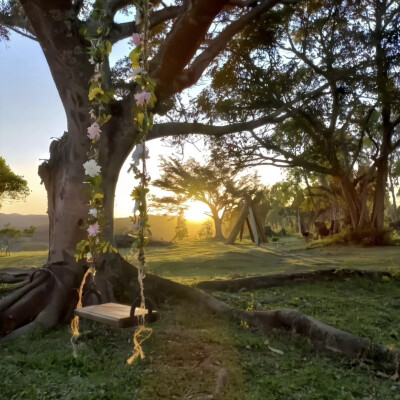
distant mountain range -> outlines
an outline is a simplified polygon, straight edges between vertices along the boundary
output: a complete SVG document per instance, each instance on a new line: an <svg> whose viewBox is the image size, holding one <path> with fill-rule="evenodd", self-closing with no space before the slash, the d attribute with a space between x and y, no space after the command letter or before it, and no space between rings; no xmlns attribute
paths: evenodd
<svg viewBox="0 0 400 400"><path fill-rule="evenodd" d="M10 226L18 229L23 229L32 225L37 228L34 237L37 240L48 240L48 215L33 215L9 214L0 213L0 230L7 224L10 224ZM149 223L151 227L151 231L154 239L170 240L175 236L176 217L165 216L161 215L149 215ZM121 234L126 233L131 229L132 223L129 218L116 218L114 221L116 234ZM194 237L200 229L203 222L196 222L186 221L189 237Z"/></svg>

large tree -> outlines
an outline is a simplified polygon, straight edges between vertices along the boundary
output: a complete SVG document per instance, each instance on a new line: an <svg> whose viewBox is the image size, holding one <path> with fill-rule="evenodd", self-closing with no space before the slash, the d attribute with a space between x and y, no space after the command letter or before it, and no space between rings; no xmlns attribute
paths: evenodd
<svg viewBox="0 0 400 400"><path fill-rule="evenodd" d="M83 167L90 144L86 131L90 123L90 103L88 97L88 84L94 72L87 49L90 44L81 33L93 26L92 18L93 1L13 0L1 3L0 18L3 33L10 29L37 41L41 46L66 114L67 130L61 138L52 142L50 149L50 158L39 167L39 174L48 193L49 237L49 256L47 266L51 273L44 273L20 294L5 300L0 304L2 334L14 331L11 337L33 329L38 325L51 326L59 322L71 309L70 299L81 279L84 268L74 261L75 245L85 236L84 223L88 214L88 197ZM153 45L149 74L157 83L156 95L158 99L154 114L164 114L174 107L173 96L196 83L214 58L218 56L235 35L280 2L275 0L266 0L250 3L246 1L218 0L214 1L195 0L191 1L177 1L172 5L161 4L153 8L150 17L150 29ZM102 171L102 189L104 193L104 208L108 223L104 233L106 240L113 241L113 215L115 187L122 164L134 146L138 132L132 123L134 96L137 86L121 78L121 73L113 72L106 56L103 68L103 85L109 91L114 91L117 95L107 104L112 120L104 126L99 146L99 161ZM124 0L104 0L95 3L95 7L102 9L104 22L110 22L109 40L113 44L130 37L136 31L135 4ZM233 125L216 127L193 123L160 122L155 124L147 139L159 138L175 134L201 133L206 134L222 134L262 125L268 118ZM105 255L100 265L97 282L105 300L114 299L114 288L120 285L120 289L136 275L131 268L126 268L127 278L121 268L127 265L119 256ZM118 23L114 16L120 11L134 10L130 21ZM27 303L33 305L27 310Z"/></svg>
<svg viewBox="0 0 400 400"><path fill-rule="evenodd" d="M265 19L277 25L277 30L261 36L258 29L246 28L246 34L239 35L229 48L230 56L225 58L223 67L212 70L212 90L207 89L199 98L199 103L205 115L212 120L225 119L236 121L278 112L282 120L277 124L244 134L239 141L237 136L227 143L229 150L237 155L246 165L271 164L286 167L299 167L305 170L333 176L340 182L353 228L383 229L385 192L390 155L400 146L399 127L400 120L398 67L400 58L399 45L399 20L400 10L398 2L373 0L348 2L337 0L324 2L305 1L289 15L284 9L268 14ZM370 189L374 192L371 210L368 206L367 194ZM272 35L279 36L273 41L269 40Z"/></svg>

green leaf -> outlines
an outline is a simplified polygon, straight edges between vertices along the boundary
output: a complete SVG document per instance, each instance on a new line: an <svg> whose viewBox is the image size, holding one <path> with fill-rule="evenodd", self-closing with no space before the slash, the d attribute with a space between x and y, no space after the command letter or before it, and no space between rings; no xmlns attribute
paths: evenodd
<svg viewBox="0 0 400 400"><path fill-rule="evenodd" d="M150 108L154 108L155 104L157 100L157 99L154 93L152 91L151 99L150 97L149 104Z"/></svg>
<svg viewBox="0 0 400 400"><path fill-rule="evenodd" d="M133 49L129 55L129 57L132 63L132 68L137 69L135 68L139 68L140 64L140 57L142 53L142 49L141 46L138 46L134 49Z"/></svg>
<svg viewBox="0 0 400 400"><path fill-rule="evenodd" d="M141 128L143 126L144 116L145 116L144 113L138 113L138 114L134 120L136 124L137 123Z"/></svg>
<svg viewBox="0 0 400 400"><path fill-rule="evenodd" d="M88 98L91 101L95 99L97 95L104 95L104 91L97 87L89 91Z"/></svg>

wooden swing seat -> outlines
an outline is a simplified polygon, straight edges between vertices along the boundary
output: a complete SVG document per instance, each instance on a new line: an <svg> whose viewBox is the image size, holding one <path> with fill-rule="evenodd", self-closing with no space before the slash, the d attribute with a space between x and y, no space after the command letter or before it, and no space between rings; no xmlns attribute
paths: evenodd
<svg viewBox="0 0 400 400"><path fill-rule="evenodd" d="M119 328L128 328L137 325L137 317L131 317L131 306L114 303L106 303L104 304L95 305L83 307L79 309L75 309L75 315L84 318L99 322L111 326ZM146 322L152 322L158 319L159 315L157 311L153 311L149 317L147 309L145 312L146 316L145 318Z"/></svg>

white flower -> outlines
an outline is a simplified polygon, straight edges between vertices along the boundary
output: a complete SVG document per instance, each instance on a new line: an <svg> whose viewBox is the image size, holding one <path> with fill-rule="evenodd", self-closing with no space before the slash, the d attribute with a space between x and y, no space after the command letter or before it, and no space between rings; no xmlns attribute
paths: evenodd
<svg viewBox="0 0 400 400"><path fill-rule="evenodd" d="M138 76L141 75L142 71L142 68L138 67L140 68L133 69L132 71L131 78L134 79Z"/></svg>
<svg viewBox="0 0 400 400"><path fill-rule="evenodd" d="M97 218L98 212L98 210L94 208L95 209L90 209L89 211L89 215L94 216L92 217Z"/></svg>
<svg viewBox="0 0 400 400"><path fill-rule="evenodd" d="M134 165L138 166L139 164L140 159L142 158L143 152L143 145L139 144L138 144L132 154L132 160ZM145 158L148 159L149 157L149 151L147 147L145 149Z"/></svg>
<svg viewBox="0 0 400 400"><path fill-rule="evenodd" d="M85 170L85 174L91 177L94 177L100 174L101 169L99 165L97 164L95 160L90 160L83 164L83 166Z"/></svg>
<svg viewBox="0 0 400 400"><path fill-rule="evenodd" d="M94 65L95 63L96 65L96 61L94 61L94 59L91 57L89 60L90 63Z"/></svg>
<svg viewBox="0 0 400 400"><path fill-rule="evenodd" d="M98 81L102 78L102 74L100 72L96 72L92 77L93 80L97 82Z"/></svg>

